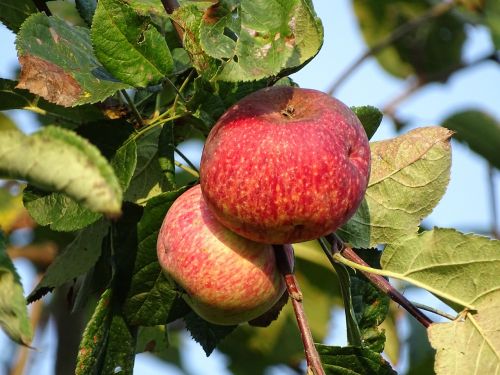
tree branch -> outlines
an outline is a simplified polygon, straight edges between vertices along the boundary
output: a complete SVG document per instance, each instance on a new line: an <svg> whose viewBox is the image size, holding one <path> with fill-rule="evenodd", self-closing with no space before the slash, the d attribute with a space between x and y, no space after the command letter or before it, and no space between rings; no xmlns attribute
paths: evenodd
<svg viewBox="0 0 500 375"><path fill-rule="evenodd" d="M293 272L290 262L283 245L273 245L275 251L277 264L281 274L283 275L289 296L291 297L292 303L304 348L308 369L315 375L325 375L318 353L314 344L313 338L305 314L302 302L302 294L300 290L298 282Z"/></svg>
<svg viewBox="0 0 500 375"><path fill-rule="evenodd" d="M361 270L360 272L379 289L390 297L395 302L402 306L409 313L420 323L426 328L427 328L434 322L412 304L409 300L396 289L382 276ZM328 237L328 241L332 244L332 254L328 258L332 264L336 260L335 255L344 257L352 262L364 267L370 267L367 263L355 253L353 249L344 245L342 241L334 234Z"/></svg>
<svg viewBox="0 0 500 375"><path fill-rule="evenodd" d="M457 4L456 0L444 1L435 5L422 15L396 28L393 32L364 52L348 66L340 76L331 86L327 92L329 95L333 95L340 85L368 58L375 55L390 45L399 40L407 34L432 19L440 16L448 12Z"/></svg>

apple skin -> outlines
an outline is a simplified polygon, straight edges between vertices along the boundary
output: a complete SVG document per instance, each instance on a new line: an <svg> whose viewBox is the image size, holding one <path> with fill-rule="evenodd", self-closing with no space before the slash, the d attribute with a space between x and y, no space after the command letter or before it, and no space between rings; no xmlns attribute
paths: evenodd
<svg viewBox="0 0 500 375"><path fill-rule="evenodd" d="M232 232L220 224L210 211L203 199L199 184L184 193L174 202L164 219L157 241L157 255L163 270L184 289L183 298L198 315L212 323L222 325L233 325L251 320L261 315L271 308L282 295L285 289L283 278L278 270L272 246L251 241ZM288 258L293 260L293 248L288 244L285 248Z"/></svg>
<svg viewBox="0 0 500 375"><path fill-rule="evenodd" d="M358 118L345 104L319 91L307 89L278 86L256 91L229 108L210 132L203 150L200 171L200 181L203 194L207 204L221 223L242 236L258 242L280 244L300 242L314 239L332 232L345 223L355 212L362 200L367 186L370 170L370 151L367 136Z"/></svg>

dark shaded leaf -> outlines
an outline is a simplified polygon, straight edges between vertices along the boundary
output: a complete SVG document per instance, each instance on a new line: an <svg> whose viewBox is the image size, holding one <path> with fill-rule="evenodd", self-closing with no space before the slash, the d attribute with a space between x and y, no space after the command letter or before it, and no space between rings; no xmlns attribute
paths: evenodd
<svg viewBox="0 0 500 375"><path fill-rule="evenodd" d="M135 358L136 336L135 330L128 327L124 319L121 315L114 315L112 318L107 339L106 352L105 350L103 367L99 374L106 375L112 375L116 374L127 375L132 375Z"/></svg>
<svg viewBox="0 0 500 375"><path fill-rule="evenodd" d="M377 130L381 123L383 117L383 113L375 107L371 106L360 106L356 107L351 107L351 108L358 118L362 124L366 133L370 140Z"/></svg>
<svg viewBox="0 0 500 375"><path fill-rule="evenodd" d="M192 311L183 317L186 323L186 327L190 332L193 339L200 344L208 357L213 351L217 347L218 343L222 340L237 328L237 325L225 326L217 325L206 321L200 317Z"/></svg>
<svg viewBox="0 0 500 375"><path fill-rule="evenodd" d="M22 24L27 17L34 13L38 12L37 8L32 0L2 0L0 3L0 21L11 30L15 33L17 33Z"/></svg>
<svg viewBox="0 0 500 375"><path fill-rule="evenodd" d="M316 344L326 375L337 375L341 374L350 375L391 375L396 373L380 354L367 349L356 347L339 347Z"/></svg>
<svg viewBox="0 0 500 375"><path fill-rule="evenodd" d="M92 23L92 19L96 9L97 4L97 0L75 0L76 8L82 18L89 27Z"/></svg>
<svg viewBox="0 0 500 375"><path fill-rule="evenodd" d="M495 167L500 169L500 124L496 119L481 111L477 110L468 110L453 114L443 121L442 126L455 131L454 138L469 145L470 148L484 158Z"/></svg>
<svg viewBox="0 0 500 375"><path fill-rule="evenodd" d="M26 305L26 301L23 295L23 288L18 274L11 260L6 253L6 247L3 233L0 230L0 326L9 337L16 342L23 345L29 345L32 339L33 334Z"/></svg>
<svg viewBox="0 0 500 375"><path fill-rule="evenodd" d="M109 224L102 219L94 224L80 231L77 236L55 260L48 268L40 282L27 298L30 303L40 298L55 288L61 286L65 283L72 280L85 273L93 267L101 254L102 243L109 230Z"/></svg>

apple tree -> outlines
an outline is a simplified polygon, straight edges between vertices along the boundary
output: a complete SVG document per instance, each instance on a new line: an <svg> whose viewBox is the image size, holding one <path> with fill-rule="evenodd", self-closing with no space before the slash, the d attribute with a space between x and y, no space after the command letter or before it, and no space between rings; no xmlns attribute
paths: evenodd
<svg viewBox="0 0 500 375"><path fill-rule="evenodd" d="M330 22L331 15L316 14L312 0L181 0L77 0L73 1L5 0L0 3L0 21L15 34L20 71L17 80L0 78L0 110L26 110L35 113L41 126L33 134L24 134L4 113L0 113L0 243L0 327L27 355L36 329L43 331L42 310L51 311L59 332L57 373L98 374L133 373L135 354L149 352L182 370L180 334L187 330L209 356L216 349L228 356L229 370L236 374L259 374L278 364L298 373L325 374L392 374L399 357L399 324L403 309L411 319L409 374L497 374L500 367L500 244L496 227L486 237L449 228L428 228L421 224L443 197L450 178L451 136L464 143L490 163L492 170L500 168L500 126L493 117L476 109L455 113L441 125L408 129L407 120L399 117L396 109L400 102L429 83L445 83L456 72L486 61L498 62L500 8L496 0L428 1L351 1L368 49L331 87L330 95L371 55L387 73L409 82L408 90L381 110L369 105L351 107L369 139L374 135L384 115L391 119L399 136L370 143L371 170L359 208L336 231L310 241L293 244L295 257L286 257L282 244L258 244L273 259L282 289L270 308L253 320L244 311L242 324L217 315L217 323L206 321L186 299L186 290L161 268L156 252L161 225L171 206L201 179L197 166L178 147L187 140L205 140L221 116L234 104L265 87L297 87L291 76L318 55L323 43L323 22ZM484 24L491 33L495 50L476 61L466 63L461 59L468 25ZM324 345L333 307L345 311L347 346ZM40 278L26 297L12 258L25 257L35 265ZM408 300L398 288L402 286L428 291L448 306L452 314ZM248 281L252 276L224 263L210 265L232 280ZM31 240L21 247L15 245L18 233L29 233ZM201 229L188 242L195 248ZM194 229L181 227L184 238ZM341 178L332 182L340 186L348 180ZM178 233L165 231L172 241ZM238 250L249 241L241 239Z"/></svg>

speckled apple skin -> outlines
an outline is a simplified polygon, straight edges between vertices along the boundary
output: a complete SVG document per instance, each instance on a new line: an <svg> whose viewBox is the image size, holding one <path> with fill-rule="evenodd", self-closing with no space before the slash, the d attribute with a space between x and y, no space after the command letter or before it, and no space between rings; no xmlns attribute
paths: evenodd
<svg viewBox="0 0 500 375"><path fill-rule="evenodd" d="M319 91L308 89L285 87L271 87L253 93L232 106L219 120L210 133L205 144L201 160L200 181L204 197L217 218L226 226L240 235L258 242L280 244L300 242L314 239L334 231L352 216L361 202L367 186L370 170L370 151L367 136L356 115L343 103Z"/></svg>
<svg viewBox="0 0 500 375"><path fill-rule="evenodd" d="M237 235L221 225L209 210L202 197L200 186L196 185L177 199L168 211L161 228L157 243L157 255L163 270L185 290L183 297L193 310L206 320L215 324L230 325L241 323L256 318L272 307L285 290L283 279L278 271L272 246L254 242ZM285 248L289 256L294 253L290 245Z"/></svg>

